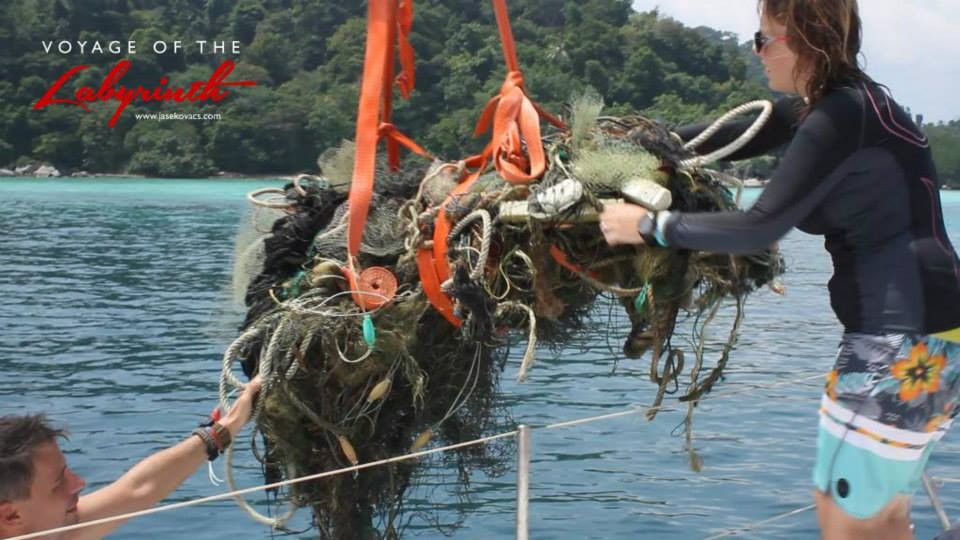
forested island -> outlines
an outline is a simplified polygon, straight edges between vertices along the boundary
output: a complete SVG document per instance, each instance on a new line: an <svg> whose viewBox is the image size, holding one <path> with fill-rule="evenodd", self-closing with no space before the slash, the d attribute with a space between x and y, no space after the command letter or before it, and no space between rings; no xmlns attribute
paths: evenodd
<svg viewBox="0 0 960 540"><path fill-rule="evenodd" d="M163 177L205 177L224 172L240 175L287 174L316 171L318 155L353 137L366 28L365 3L297 0L12 0L0 4L0 147L0 167L12 170L47 163L64 172L139 174ZM733 34L703 27L690 28L655 11L638 13L625 0L516 0L509 3L519 59L529 94L547 110L563 116L571 96L590 90L601 94L611 115L635 112L672 124L709 119L748 100L770 97L756 56ZM417 1L411 41L416 52L416 87L410 100L395 100L394 124L434 154L452 160L475 152L486 142L471 135L484 103L498 91L506 73L491 4L474 0ZM57 97L71 98L76 87L98 88L126 59L130 63L118 85L189 89L194 82L205 81L228 60L234 63L227 81L254 81L256 86L233 86L223 100L132 102L108 125L117 112L118 101L50 105L36 111L33 107L56 81L78 65L88 65L67 80ZM960 188L960 119L925 127L943 180ZM148 46L157 42L238 43L216 53L193 46L158 54ZM776 165L773 157L742 164L741 175L764 177ZM158 121L136 116L154 113L220 116L216 119ZM69 54L56 47L62 41L72 42ZM131 41L138 45L133 53L126 46Z"/></svg>

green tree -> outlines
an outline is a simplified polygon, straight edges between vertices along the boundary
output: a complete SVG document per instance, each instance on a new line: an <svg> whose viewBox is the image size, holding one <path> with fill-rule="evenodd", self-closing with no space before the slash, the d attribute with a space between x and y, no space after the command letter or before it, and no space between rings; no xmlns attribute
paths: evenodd
<svg viewBox="0 0 960 540"><path fill-rule="evenodd" d="M168 122L172 127L155 127L163 123L152 124L147 122L140 122L125 137L124 146L133 153L129 167L130 172L159 177L184 177L207 176L217 171L211 160L201 153L202 147L199 146L199 135L194 127L188 122Z"/></svg>
<svg viewBox="0 0 960 540"><path fill-rule="evenodd" d="M51 131L38 136L34 142L33 156L43 161L54 163L62 167L75 167L81 163L83 157L75 150L81 146L77 133L57 131Z"/></svg>
<svg viewBox="0 0 960 540"><path fill-rule="evenodd" d="M280 83L290 80L299 70L300 66L298 46L289 37L294 34L294 23L289 13L282 12L271 15L261 23L256 36L246 51L246 58L253 63L265 67L274 81Z"/></svg>
<svg viewBox="0 0 960 540"><path fill-rule="evenodd" d="M251 43L254 39L257 31L257 26L266 16L266 11L261 3L257 0L239 0L231 13L231 21L232 33L242 44L247 45Z"/></svg>
<svg viewBox="0 0 960 540"><path fill-rule="evenodd" d="M944 183L953 187L960 187L960 118L951 122L925 126L925 131L928 137L940 178Z"/></svg>
<svg viewBox="0 0 960 540"><path fill-rule="evenodd" d="M92 106L93 112L89 114L84 115L80 122L79 129L82 152L79 167L87 171L118 171L124 169L129 155L123 145L125 135L133 123L129 120L120 122L112 129L106 129L107 122L114 113L115 105L99 103ZM131 118L127 116L121 118Z"/></svg>

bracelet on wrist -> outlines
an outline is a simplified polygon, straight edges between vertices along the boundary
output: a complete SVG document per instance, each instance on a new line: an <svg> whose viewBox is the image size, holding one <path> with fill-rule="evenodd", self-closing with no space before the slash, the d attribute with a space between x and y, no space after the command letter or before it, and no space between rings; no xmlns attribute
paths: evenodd
<svg viewBox="0 0 960 540"><path fill-rule="evenodd" d="M637 232L643 240L645 244L649 246L658 247L661 245L655 236L655 234L658 212L649 209L640 219L636 228Z"/></svg>
<svg viewBox="0 0 960 540"><path fill-rule="evenodd" d="M218 422L215 422L210 428L211 435L215 444L216 444L217 448L221 453L229 447L232 442L232 437L230 431L225 426Z"/></svg>
<svg viewBox="0 0 960 540"><path fill-rule="evenodd" d="M654 238L659 245L663 247L667 247L667 243L665 235L666 223L671 213L667 210L656 213L655 224L653 234Z"/></svg>
<svg viewBox="0 0 960 540"><path fill-rule="evenodd" d="M191 432L191 435L196 436L203 442L207 456L209 461L214 461L219 456L220 451L214 437L211 432L210 428L198 427Z"/></svg>

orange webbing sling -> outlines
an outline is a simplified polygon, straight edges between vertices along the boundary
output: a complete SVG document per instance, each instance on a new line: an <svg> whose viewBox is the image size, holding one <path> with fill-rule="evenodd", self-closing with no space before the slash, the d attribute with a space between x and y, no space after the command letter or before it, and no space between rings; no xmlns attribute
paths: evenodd
<svg viewBox="0 0 960 540"><path fill-rule="evenodd" d="M408 39L413 13L411 0L368 0L368 22L363 74L357 119L355 143L355 160L349 199L349 215L347 239L348 259L344 272L353 291L364 291L371 294L353 293L353 299L363 309L374 309L389 301L386 292L378 292L384 276L382 271L373 272L370 279L363 279L363 275L357 272L356 258L359 252L373 192L378 139L387 138L388 156L391 168L399 169L398 143L416 153L432 159L430 155L390 123L393 68L396 40L400 42L402 71L396 81L404 97L408 97L414 81L413 64L413 52Z"/></svg>
<svg viewBox="0 0 960 540"><path fill-rule="evenodd" d="M509 182L516 184L530 183L540 177L546 169L546 161L541 139L540 116L559 128L565 127L561 121L541 109L525 95L523 79L516 56L516 51L505 0L492 0L508 72L499 94L488 102L478 122L474 134L479 135L489 130L492 121L493 131L491 140L481 154L468 159L467 164L478 168L455 188L441 207L436 219L432 249L426 247L419 249L417 260L424 291L433 306L452 324L458 327L463 323L453 312L453 304L440 285L450 277L450 268L447 259L447 242L451 227L444 210L448 202L465 193L481 174L490 158L501 176ZM525 155L523 141L527 146Z"/></svg>

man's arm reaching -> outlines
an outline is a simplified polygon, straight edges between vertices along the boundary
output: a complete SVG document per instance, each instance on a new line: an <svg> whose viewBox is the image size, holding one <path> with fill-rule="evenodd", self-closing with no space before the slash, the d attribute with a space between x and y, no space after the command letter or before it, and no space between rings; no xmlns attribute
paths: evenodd
<svg viewBox="0 0 960 540"><path fill-rule="evenodd" d="M91 521L150 508L163 499L196 471L208 459L205 444L198 436L191 437L171 447L151 455L136 465L116 481L105 487L79 499L77 510L78 522ZM255 397L262 385L258 377L250 381L231 409L219 422L235 437L250 417ZM64 537L70 540L89 540L101 538L116 529L124 521L117 521L71 531Z"/></svg>

